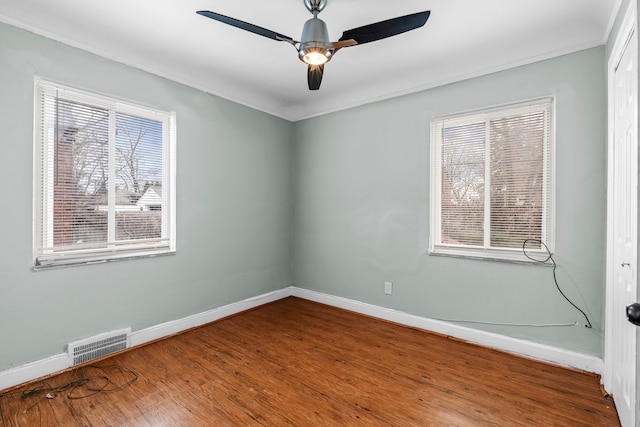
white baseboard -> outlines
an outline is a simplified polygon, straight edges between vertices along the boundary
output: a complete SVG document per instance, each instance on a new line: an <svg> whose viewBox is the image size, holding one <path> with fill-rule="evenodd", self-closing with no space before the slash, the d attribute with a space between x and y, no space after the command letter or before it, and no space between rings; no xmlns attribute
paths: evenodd
<svg viewBox="0 0 640 427"><path fill-rule="evenodd" d="M227 317L280 299L285 298L291 295L291 290L289 287L264 294L190 316L156 325L137 331L131 333L131 346L137 346L158 339L162 338Z"/></svg>
<svg viewBox="0 0 640 427"><path fill-rule="evenodd" d="M274 301L287 297L291 295L291 290L289 287L247 299L183 318L156 325L131 333L131 348L154 340L172 335L188 329L206 324L247 310ZM0 372L0 391L17 385L61 371L71 367L73 363L72 358L66 353L61 353L47 358L32 362Z"/></svg>
<svg viewBox="0 0 640 427"><path fill-rule="evenodd" d="M18 385L66 369L71 366L71 361L67 353L63 353L32 362L0 372L0 391L13 386Z"/></svg>
<svg viewBox="0 0 640 427"><path fill-rule="evenodd" d="M401 324L442 334L485 346L527 357L602 375L603 361L599 358L555 347L461 326L446 322L413 315L403 312L331 295L300 288L292 287L290 295L313 301Z"/></svg>
<svg viewBox="0 0 640 427"><path fill-rule="evenodd" d="M156 325L131 333L131 348L199 326L290 296L294 296L401 324L443 334L474 343L524 356L586 371L601 374L604 362L598 358L554 347L460 326L445 322L417 316L387 308L291 286L193 315ZM72 360L66 352L0 372L0 391L5 389L64 370L72 366Z"/></svg>

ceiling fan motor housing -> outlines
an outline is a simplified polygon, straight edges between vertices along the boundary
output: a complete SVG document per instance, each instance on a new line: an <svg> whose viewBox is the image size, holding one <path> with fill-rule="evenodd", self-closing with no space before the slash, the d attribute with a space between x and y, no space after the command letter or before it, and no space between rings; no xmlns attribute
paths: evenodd
<svg viewBox="0 0 640 427"><path fill-rule="evenodd" d="M314 51L323 53L325 57L329 60L334 51L333 46L329 41L329 37L326 23L320 19L315 17L305 22L302 33L298 52L299 54L299 58L305 62L303 58L310 52Z"/></svg>

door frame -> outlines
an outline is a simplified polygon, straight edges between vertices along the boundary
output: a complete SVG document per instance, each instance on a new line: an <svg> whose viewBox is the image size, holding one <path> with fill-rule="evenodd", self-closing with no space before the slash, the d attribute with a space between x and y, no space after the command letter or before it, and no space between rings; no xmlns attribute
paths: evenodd
<svg viewBox="0 0 640 427"><path fill-rule="evenodd" d="M613 328L613 318L622 308L613 306L614 265L613 254L614 237L613 228L613 211L614 207L611 198L613 191L614 177L613 156L615 112L614 99L614 81L616 68L621 59L630 38L637 29L637 1L631 0L624 16L623 21L614 44L607 66L608 92L608 146L607 150L608 158L607 189L608 198L607 203L606 275L605 326L605 336L604 359L602 382L605 390L611 390L614 370L612 354L616 351L615 345L611 340ZM639 366L636 366L636 399L638 395L637 388L640 382ZM635 409L635 419L640 421L640 412L636 402ZM638 267L638 260L635 260Z"/></svg>

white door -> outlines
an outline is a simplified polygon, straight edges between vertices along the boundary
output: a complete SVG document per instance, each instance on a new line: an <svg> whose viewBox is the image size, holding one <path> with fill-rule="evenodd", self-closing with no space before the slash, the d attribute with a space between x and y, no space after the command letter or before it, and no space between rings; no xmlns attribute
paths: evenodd
<svg viewBox="0 0 640 427"><path fill-rule="evenodd" d="M638 162L638 99L637 32L634 25L628 33L621 33L623 45L618 54L612 58L614 66L612 83L613 129L613 137L610 141L610 180L609 219L609 237L607 306L606 363L610 376L608 388L614 399L623 427L635 427L636 420L636 327L626 321L626 305L637 301L637 248Z"/></svg>

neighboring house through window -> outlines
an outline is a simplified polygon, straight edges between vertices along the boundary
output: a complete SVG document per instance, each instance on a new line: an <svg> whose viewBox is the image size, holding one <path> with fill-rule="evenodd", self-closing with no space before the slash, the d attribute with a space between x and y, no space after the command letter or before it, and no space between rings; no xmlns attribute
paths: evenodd
<svg viewBox="0 0 640 427"><path fill-rule="evenodd" d="M69 88L42 80L36 80L35 183L35 234L34 255L36 267L42 267L175 252L175 118L173 114Z"/></svg>
<svg viewBox="0 0 640 427"><path fill-rule="evenodd" d="M549 98L502 107L451 116L434 118L432 122L431 163L431 207L430 252L436 254L522 261L528 260L523 253L523 244L527 239L527 253L545 255L547 245L553 251L554 240L553 213L553 149L554 143L553 100Z"/></svg>

